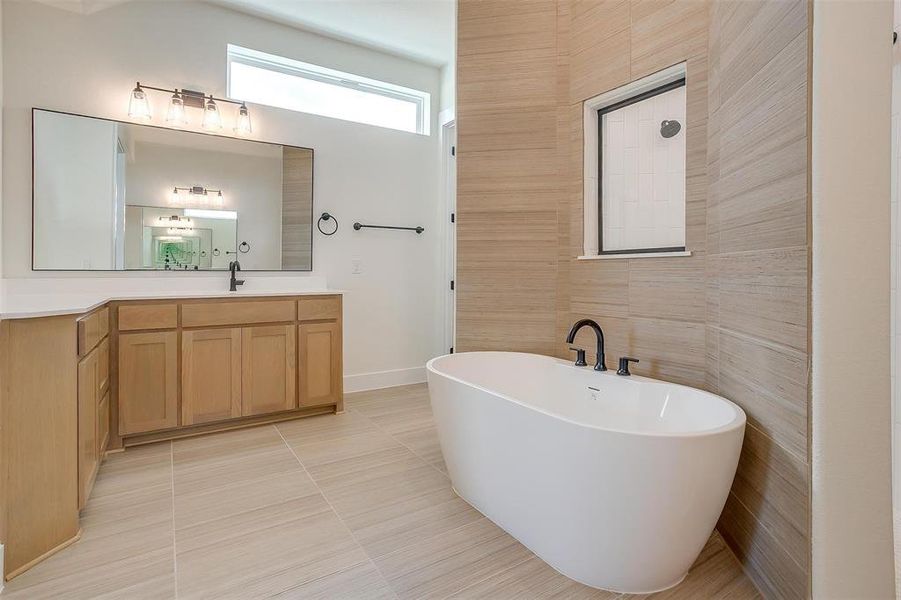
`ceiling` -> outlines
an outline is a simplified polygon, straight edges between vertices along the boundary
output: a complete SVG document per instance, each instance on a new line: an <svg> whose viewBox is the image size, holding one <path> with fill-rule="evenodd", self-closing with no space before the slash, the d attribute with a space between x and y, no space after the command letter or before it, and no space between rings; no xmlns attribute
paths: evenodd
<svg viewBox="0 0 901 600"><path fill-rule="evenodd" d="M240 11L347 41L396 54L435 66L443 66L453 62L455 51L455 0L209 0L210 2Z"/></svg>

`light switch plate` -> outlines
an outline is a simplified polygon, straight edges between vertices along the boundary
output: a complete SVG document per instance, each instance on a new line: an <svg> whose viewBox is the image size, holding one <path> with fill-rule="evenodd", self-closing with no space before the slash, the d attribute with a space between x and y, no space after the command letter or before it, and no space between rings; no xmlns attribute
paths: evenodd
<svg viewBox="0 0 901 600"><path fill-rule="evenodd" d="M352 261L352 274L362 274L362 260L359 258L353 258Z"/></svg>

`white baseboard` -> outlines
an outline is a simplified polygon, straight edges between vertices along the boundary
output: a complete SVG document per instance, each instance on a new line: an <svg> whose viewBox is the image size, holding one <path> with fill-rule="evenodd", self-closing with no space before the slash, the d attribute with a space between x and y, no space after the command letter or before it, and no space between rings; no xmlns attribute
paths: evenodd
<svg viewBox="0 0 901 600"><path fill-rule="evenodd" d="M349 393L425 382L427 378L425 366L409 368L344 376L344 392Z"/></svg>

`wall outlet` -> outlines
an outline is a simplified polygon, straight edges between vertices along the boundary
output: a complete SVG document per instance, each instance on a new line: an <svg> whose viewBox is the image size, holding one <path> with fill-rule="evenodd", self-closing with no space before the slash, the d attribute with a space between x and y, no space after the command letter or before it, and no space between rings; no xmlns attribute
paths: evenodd
<svg viewBox="0 0 901 600"><path fill-rule="evenodd" d="M352 261L352 274L361 274L363 271L362 260L359 258L353 258Z"/></svg>

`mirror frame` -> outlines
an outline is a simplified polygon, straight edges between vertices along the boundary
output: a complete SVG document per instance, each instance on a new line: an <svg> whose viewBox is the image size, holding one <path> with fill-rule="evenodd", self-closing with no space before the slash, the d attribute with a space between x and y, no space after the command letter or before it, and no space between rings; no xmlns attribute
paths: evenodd
<svg viewBox="0 0 901 600"><path fill-rule="evenodd" d="M311 151L313 165L311 171L311 188L310 217L311 229L309 242L310 248L310 269L241 269L245 272L278 273L307 273L313 271L313 236L315 208L315 148L292 145L247 138L156 125L152 125L51 109L31 107L31 136L32 166L31 189L32 200L31 207L31 272L112 273L180 273L182 270L136 269L69 269L35 268L35 184L36 180L35 165L35 112L42 112L73 116L141 127L145 127L189 134L200 135L261 144L274 145ZM189 273L221 273L225 270L194 270L183 271ZM152 208L171 208L162 206Z"/></svg>

